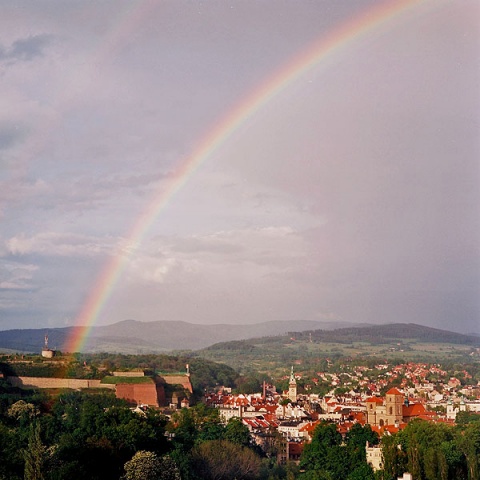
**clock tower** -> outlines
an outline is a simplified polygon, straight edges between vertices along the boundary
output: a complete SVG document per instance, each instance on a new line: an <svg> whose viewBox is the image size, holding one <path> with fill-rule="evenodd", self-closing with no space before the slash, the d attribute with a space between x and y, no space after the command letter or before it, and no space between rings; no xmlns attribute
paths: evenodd
<svg viewBox="0 0 480 480"><path fill-rule="evenodd" d="M293 365L291 368L291 372L289 384L288 397L291 401L292 402L296 402L297 400L297 383L294 374L293 369Z"/></svg>

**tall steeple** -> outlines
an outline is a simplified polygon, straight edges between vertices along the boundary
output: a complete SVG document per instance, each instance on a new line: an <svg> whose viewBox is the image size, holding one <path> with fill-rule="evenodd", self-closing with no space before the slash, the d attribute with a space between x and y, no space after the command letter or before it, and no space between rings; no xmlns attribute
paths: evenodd
<svg viewBox="0 0 480 480"><path fill-rule="evenodd" d="M289 384L288 398L293 402L297 402L297 383L294 375L293 366L291 368L291 372Z"/></svg>

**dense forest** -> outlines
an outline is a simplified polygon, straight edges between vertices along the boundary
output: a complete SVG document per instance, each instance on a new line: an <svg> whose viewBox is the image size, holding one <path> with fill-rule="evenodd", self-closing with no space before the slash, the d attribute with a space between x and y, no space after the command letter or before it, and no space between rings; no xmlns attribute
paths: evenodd
<svg viewBox="0 0 480 480"><path fill-rule="evenodd" d="M480 345L480 337L475 335L466 335L416 324L405 324L392 324L369 326L343 328L332 330L323 330L307 331L294 334L296 336L306 338L311 336L314 340L319 341L339 343L358 341L369 342L375 344L388 343L393 340L412 339L419 341L425 341L436 343L472 345L476 346Z"/></svg>

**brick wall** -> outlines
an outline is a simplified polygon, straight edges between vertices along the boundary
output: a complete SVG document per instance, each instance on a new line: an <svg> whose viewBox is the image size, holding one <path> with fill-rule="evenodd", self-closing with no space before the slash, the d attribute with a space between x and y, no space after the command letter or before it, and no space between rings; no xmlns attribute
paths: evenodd
<svg viewBox="0 0 480 480"><path fill-rule="evenodd" d="M159 403L157 393L157 386L153 383L135 384L116 384L116 396L133 404L141 404L159 407Z"/></svg>
<svg viewBox="0 0 480 480"><path fill-rule="evenodd" d="M190 391L188 392L193 393L193 390L192 385L190 381L190 377L186 375L162 375L162 377L161 377L167 384L174 385L178 384L183 386L184 389Z"/></svg>

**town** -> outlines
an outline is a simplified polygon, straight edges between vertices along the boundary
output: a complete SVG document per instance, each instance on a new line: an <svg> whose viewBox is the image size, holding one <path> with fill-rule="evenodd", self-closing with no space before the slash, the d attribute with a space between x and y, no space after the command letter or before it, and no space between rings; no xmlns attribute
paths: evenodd
<svg viewBox="0 0 480 480"><path fill-rule="evenodd" d="M376 365L373 369L383 372L384 379L369 378L369 367L358 367L352 375L346 375L351 381L342 384L338 374L317 373L319 377L331 382L332 391L323 397L316 394L298 394L296 382L302 378L292 367L288 390L280 393L276 392L271 385L264 385L263 392L251 395L231 394L230 388L205 396L206 403L219 409L221 417L226 421L237 416L248 428L259 445L264 444L264 436L273 429L279 431L285 439L285 450L279 454L279 462L298 461L304 445L311 441L315 427L323 421L334 422L339 432L345 435L354 424L369 425L380 437L398 432L414 419L437 423L454 424L458 412L472 412L480 414L480 384L463 386L460 378L454 377L447 378L447 372L435 365L411 363L402 365ZM367 448L367 457L374 470L380 470L382 466L381 446ZM360 394L353 389L347 390L352 381L367 387L371 394ZM384 396L380 394L381 389L396 379L402 376L399 388L390 388ZM347 387L341 395L334 393L339 387ZM439 377L438 383L427 379L432 375ZM462 378L471 379L471 375L463 370Z"/></svg>
<svg viewBox="0 0 480 480"><path fill-rule="evenodd" d="M72 391L97 392L111 392L117 400L125 402L136 416L145 416L155 412L165 418L167 429L164 434L174 442L181 437L177 430L190 409L196 418L200 407L213 412L206 417L210 423L213 415L221 429L236 424L249 438L244 443L281 468L297 469L293 477L304 474L308 452L322 428L335 428L341 447L350 436L361 434L364 459L372 475L358 478L398 478L431 479L425 473L408 471L409 463L405 460L403 466L393 470L386 449L392 440L419 423L441 429L444 433L469 424L480 425L480 388L478 364L474 362L449 370L440 363L431 364L419 362L397 363L385 360L378 363L358 359L333 362L326 358L327 369L315 372L315 376L307 375L301 370L301 365L291 366L286 374L276 382L263 381L254 392L231 384L220 384L213 374L210 382L199 384L195 378L196 365L183 364L183 371L179 371L182 358L168 361L177 371L157 372L149 368L148 359L138 358L144 368L123 362L117 370L109 371L96 362L94 355L89 361L76 358L76 376L85 378L60 377L56 375L40 376L34 374L67 365L67 360L49 348L47 338L41 359L23 355L3 357L10 369L4 368L3 378L11 387L54 393ZM458 478L458 467L454 476L450 473L438 478ZM201 430L206 427L197 419L196 428ZM110 362L110 366L118 365L118 361ZM199 375L202 367L197 364ZM471 475L465 478L479 478Z"/></svg>

